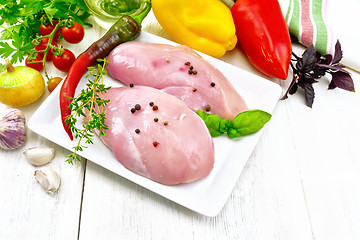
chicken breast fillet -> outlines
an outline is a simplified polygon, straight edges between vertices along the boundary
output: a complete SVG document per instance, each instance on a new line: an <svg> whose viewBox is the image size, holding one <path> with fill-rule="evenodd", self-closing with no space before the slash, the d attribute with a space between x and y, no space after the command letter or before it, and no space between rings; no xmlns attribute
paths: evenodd
<svg viewBox="0 0 360 240"><path fill-rule="evenodd" d="M191 49L185 46L174 46L162 44L133 41L118 45L107 57L108 62L107 69L109 75L127 85L132 84L137 85L150 86L170 94L184 101L188 107L194 111L201 109L210 113L220 115L220 117L232 119L239 113L248 109L244 101L224 75L212 65Z"/></svg>
<svg viewBox="0 0 360 240"><path fill-rule="evenodd" d="M212 139L206 126L200 117L186 106L182 101L170 95L150 87L141 86L129 87L111 88L102 98L111 100L104 109L106 118L105 123L108 127L106 135L101 137L102 141L111 149L117 159L128 169L142 176L166 185L172 185L192 182L206 177L213 168L214 160L214 147Z"/></svg>

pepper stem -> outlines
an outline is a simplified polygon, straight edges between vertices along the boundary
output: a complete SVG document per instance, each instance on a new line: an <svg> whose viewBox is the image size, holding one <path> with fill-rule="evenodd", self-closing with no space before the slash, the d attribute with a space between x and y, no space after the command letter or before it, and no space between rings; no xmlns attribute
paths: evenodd
<svg viewBox="0 0 360 240"><path fill-rule="evenodd" d="M234 1L232 0L221 0L219 1L223 2L230 10L234 4Z"/></svg>
<svg viewBox="0 0 360 240"><path fill-rule="evenodd" d="M132 17L139 25L141 29L141 24L143 20L147 15L151 9L151 4L150 0L143 0L138 10L128 16Z"/></svg>

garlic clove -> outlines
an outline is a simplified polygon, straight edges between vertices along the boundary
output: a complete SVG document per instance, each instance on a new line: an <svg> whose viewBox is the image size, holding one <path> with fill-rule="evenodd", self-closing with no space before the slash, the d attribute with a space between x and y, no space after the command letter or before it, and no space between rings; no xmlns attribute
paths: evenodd
<svg viewBox="0 0 360 240"><path fill-rule="evenodd" d="M40 166L44 165L48 163L54 158L55 154L55 152L53 148L47 147L33 147L25 150L23 153L28 161L32 164L36 166Z"/></svg>
<svg viewBox="0 0 360 240"><path fill-rule="evenodd" d="M46 192L52 194L57 191L60 185L60 178L57 172L51 169L51 168L46 167L39 170L36 170L34 174L35 178L37 181Z"/></svg>
<svg viewBox="0 0 360 240"><path fill-rule="evenodd" d="M0 148L7 150L12 150L20 147L26 140L26 135L25 122L26 122L24 114L19 110L14 108L10 108L5 110L5 112L0 114Z"/></svg>

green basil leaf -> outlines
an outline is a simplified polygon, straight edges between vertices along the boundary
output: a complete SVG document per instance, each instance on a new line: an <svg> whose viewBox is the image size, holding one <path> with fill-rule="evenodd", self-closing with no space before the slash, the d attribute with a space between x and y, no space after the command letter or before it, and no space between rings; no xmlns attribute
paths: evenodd
<svg viewBox="0 0 360 240"><path fill-rule="evenodd" d="M202 119L205 123L212 137L219 136L226 132L229 138L235 138L254 133L260 130L271 118L271 114L261 110L255 110L249 110L241 113L236 116L232 122L230 119L221 119L220 115L211 114L207 113L202 110L197 110L196 114L197 113Z"/></svg>
<svg viewBox="0 0 360 240"><path fill-rule="evenodd" d="M219 136L223 134L224 133L220 131L220 123L222 120L219 115L212 115L210 114L206 119L205 123L209 130L211 135L212 136L214 137Z"/></svg>
<svg viewBox="0 0 360 240"><path fill-rule="evenodd" d="M229 119L224 119L220 121L219 130L219 131L224 133L227 132L228 132L228 131L232 126L232 121Z"/></svg>
<svg viewBox="0 0 360 240"><path fill-rule="evenodd" d="M196 111L196 114L200 116L200 119L201 117L204 122L205 122L206 119L208 115L211 115L207 113L200 109Z"/></svg>
<svg viewBox="0 0 360 240"><path fill-rule="evenodd" d="M232 139L233 138L241 137L241 135L235 130L237 129L231 128L227 131L227 133L228 137Z"/></svg>
<svg viewBox="0 0 360 240"><path fill-rule="evenodd" d="M249 110L241 113L236 116L233 121L232 128L236 130L238 134L242 135L246 135L254 133L260 130L271 118L271 114L261 110L256 109L254 110Z"/></svg>
<svg viewBox="0 0 360 240"><path fill-rule="evenodd" d="M196 113L202 118L206 125L212 137L220 136L224 133L220 131L220 123L222 120L219 115L215 115L207 113L202 110L198 109Z"/></svg>

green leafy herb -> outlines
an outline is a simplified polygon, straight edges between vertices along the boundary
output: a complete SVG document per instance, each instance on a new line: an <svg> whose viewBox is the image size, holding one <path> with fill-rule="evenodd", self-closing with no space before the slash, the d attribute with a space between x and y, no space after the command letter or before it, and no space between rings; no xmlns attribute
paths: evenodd
<svg viewBox="0 0 360 240"><path fill-rule="evenodd" d="M220 115L206 113L202 110L197 110L197 114L202 118L208 128L210 133L212 137L219 136L226 132L229 138L235 138L251 134L256 132L260 130L271 118L271 114L261 110L256 109L254 110L250 110L239 113L232 122L230 119L221 119Z"/></svg>
<svg viewBox="0 0 360 240"><path fill-rule="evenodd" d="M21 62L25 56L29 55L33 48L32 40L36 38L40 33L41 19L45 17L51 22L53 19L60 20L68 19L70 15L77 22L84 24L84 22L90 15L87 7L83 0L20 0L16 1L0 0L0 25L3 26L8 25L9 27L2 29L0 36L0 58L10 58L11 63Z"/></svg>
<svg viewBox="0 0 360 240"><path fill-rule="evenodd" d="M105 66L109 63L105 60L97 60L103 64L97 64L97 67L89 67L89 73L86 75L87 79L91 76L95 78L93 81L89 79L85 89L82 89L79 95L72 99L70 106L72 113L64 122L69 125L69 127L74 134L74 137L79 140L77 146L73 147L74 152L66 156L67 158L66 162L73 164L74 160L80 161L80 159L76 153L87 147L81 142L85 140L85 144L93 144L95 130L99 136L106 136L105 130L109 129L105 123L105 116L103 109L110 100L103 99L102 94L107 92L112 87L105 87L103 80L103 76L106 75ZM83 123L81 129L77 125L77 119L84 117Z"/></svg>
<svg viewBox="0 0 360 240"><path fill-rule="evenodd" d="M304 91L307 106L312 107L314 101L315 95L313 84L327 73L331 75L332 79L329 85L328 89L333 89L337 87L349 91L354 91L354 84L349 72L345 68L344 66L339 63L342 58L342 52L340 42L336 41L334 57L329 54L322 56L316 52L313 45L309 46L302 55L302 58L293 53L295 65L291 62L290 66L292 67L294 76L288 90L282 98L283 100L288 98L288 94L294 94L300 86Z"/></svg>

